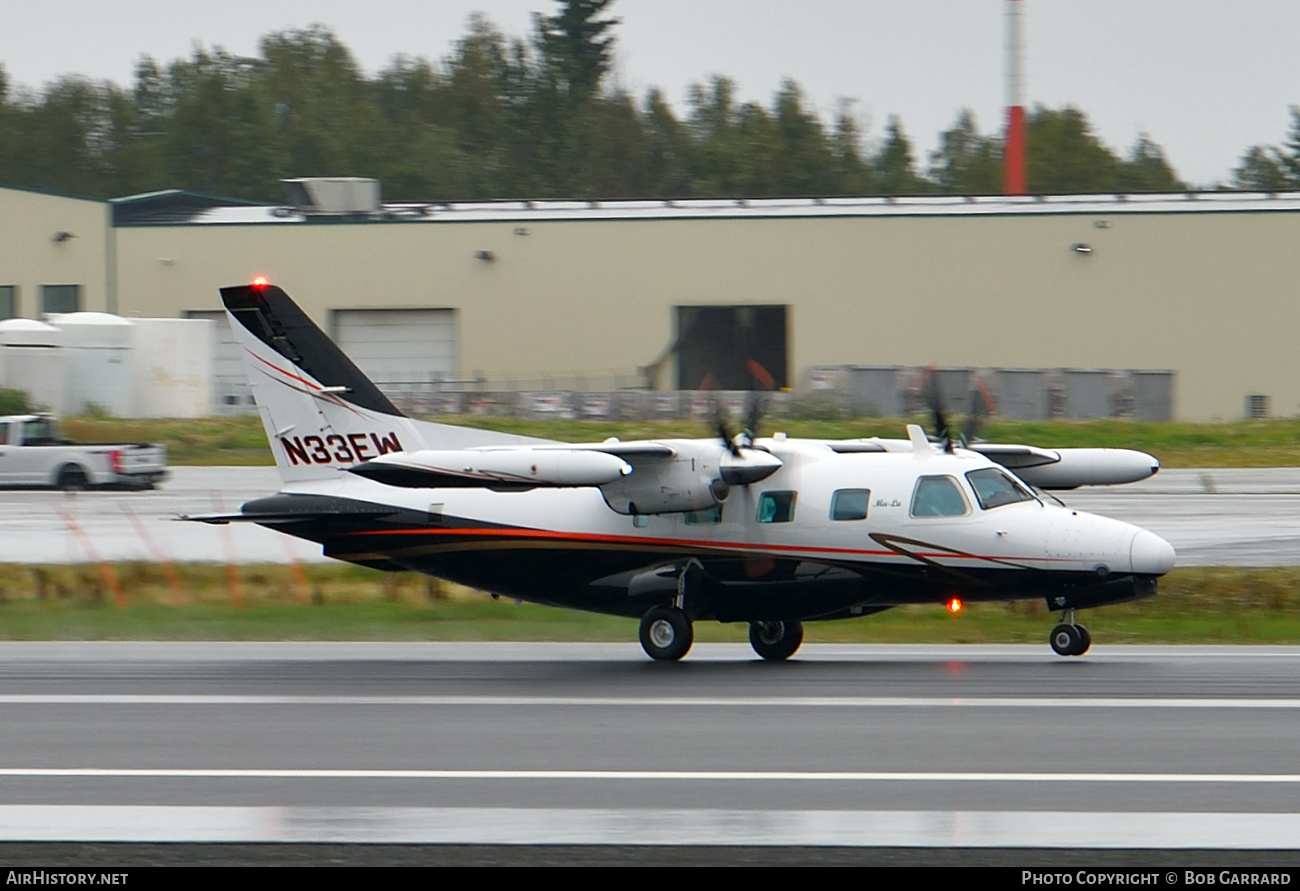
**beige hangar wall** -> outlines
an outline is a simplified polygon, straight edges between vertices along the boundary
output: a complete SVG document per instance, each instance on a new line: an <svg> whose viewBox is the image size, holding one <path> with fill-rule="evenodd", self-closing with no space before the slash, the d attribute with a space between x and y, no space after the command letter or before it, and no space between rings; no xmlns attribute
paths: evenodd
<svg viewBox="0 0 1300 891"><path fill-rule="evenodd" d="M1268 394L1276 414L1300 413L1300 357L1291 346L1300 313L1289 291L1300 278L1300 262L1289 248L1300 234L1300 212L1220 212L708 219L141 226L116 229L118 297L124 314L175 316L184 310L218 308L217 288L263 274L286 289L323 325L337 308L426 306L457 308L462 374L633 367L655 359L672 337L672 305L695 303L786 303L791 305L791 373L811 364L833 363L1173 369L1178 372L1176 412L1182 418L1240 417L1246 393ZM1082 241L1094 249L1085 255L1071 248ZM492 262L476 259L478 251L492 251Z"/></svg>
<svg viewBox="0 0 1300 891"><path fill-rule="evenodd" d="M112 300L107 285L112 252L108 205L103 202L19 189L0 188L0 284L17 286L17 316L29 318L40 318L40 285L81 285L82 310L112 311ZM57 233L67 233L68 237L56 240Z"/></svg>

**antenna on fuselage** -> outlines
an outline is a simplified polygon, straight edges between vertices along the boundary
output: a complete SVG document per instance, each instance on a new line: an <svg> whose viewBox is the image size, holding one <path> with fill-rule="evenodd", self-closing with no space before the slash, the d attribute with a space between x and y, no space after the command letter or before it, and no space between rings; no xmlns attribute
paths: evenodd
<svg viewBox="0 0 1300 891"><path fill-rule="evenodd" d="M914 457L921 458L929 457L935 450L923 428L919 425L909 423L906 428Z"/></svg>

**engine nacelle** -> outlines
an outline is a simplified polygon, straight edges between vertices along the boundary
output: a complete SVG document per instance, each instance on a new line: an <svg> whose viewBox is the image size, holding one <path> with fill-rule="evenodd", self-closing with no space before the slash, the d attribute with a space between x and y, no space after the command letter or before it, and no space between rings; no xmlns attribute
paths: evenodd
<svg viewBox="0 0 1300 891"><path fill-rule="evenodd" d="M722 504L729 495L731 486L722 469L732 454L720 442L676 440L671 442L673 455L636 460L636 472L600 487L606 502L613 511L627 515L673 513L707 510Z"/></svg>
<svg viewBox="0 0 1300 891"><path fill-rule="evenodd" d="M669 466L656 468L652 474L641 468L630 476L599 487L609 507L619 513L629 515L686 512L710 509L723 503L730 493L730 487L720 479L718 466L696 459L676 457L666 462Z"/></svg>

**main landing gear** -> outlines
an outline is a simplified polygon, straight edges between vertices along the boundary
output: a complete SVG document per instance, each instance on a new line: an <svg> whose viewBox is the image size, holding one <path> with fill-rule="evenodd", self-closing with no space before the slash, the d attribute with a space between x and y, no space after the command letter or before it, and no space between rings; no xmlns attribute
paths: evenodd
<svg viewBox="0 0 1300 891"><path fill-rule="evenodd" d="M691 648L693 641L693 625L683 610L677 607L655 606L648 610L641 620L639 633L640 641L646 653L652 658L659 661L679 661Z"/></svg>
<svg viewBox="0 0 1300 891"><path fill-rule="evenodd" d="M796 620L754 622L750 624L749 636L751 645L757 654L767 661L780 661L788 659L797 651L803 641L803 627L801 622Z"/></svg>
<svg viewBox="0 0 1300 891"><path fill-rule="evenodd" d="M649 608L640 622L639 637L644 650L650 657L658 661L676 661L685 656L693 644L693 625L685 611L678 606L659 606ZM798 619L750 622L749 638L754 651L765 660L780 661L790 658L799 648L803 639L803 625Z"/></svg>
<svg viewBox="0 0 1300 891"><path fill-rule="evenodd" d="M1051 647L1059 656L1080 656L1087 652L1091 644L1091 637L1086 627L1075 623L1075 609L1066 609L1062 615L1062 622L1052 629L1049 639Z"/></svg>

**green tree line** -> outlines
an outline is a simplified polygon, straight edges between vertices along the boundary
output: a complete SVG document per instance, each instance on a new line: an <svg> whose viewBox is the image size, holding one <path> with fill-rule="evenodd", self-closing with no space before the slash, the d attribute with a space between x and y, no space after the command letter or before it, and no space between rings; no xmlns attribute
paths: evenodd
<svg viewBox="0 0 1300 891"><path fill-rule="evenodd" d="M189 58L162 63L145 56L137 63L132 88L65 75L38 93L13 87L0 67L0 182L94 197L116 197L172 187L274 203L282 198L280 178L309 175L359 175L379 178L387 200L452 200L502 198L752 197L794 195L997 194L1002 188L1002 139L981 131L972 112L962 110L931 156L920 161L900 119L891 116L878 138L863 132L847 102L826 122L793 80L784 82L768 104L738 101L734 81L720 76L691 87L682 114L656 88L636 97L609 82L618 20L608 16L611 0L565 0L551 16L537 15L528 37L509 37L480 15L440 61L398 56L372 78L364 73L347 47L325 26L267 34L256 57L240 57L219 49L196 48ZM1080 109L1037 107L1027 113L1028 181L1032 193L1182 190L1186 188L1157 144L1144 135L1123 155L1102 144ZM1233 185L1242 188L1300 188L1300 110L1293 110L1293 137L1281 147L1254 147L1245 154Z"/></svg>

